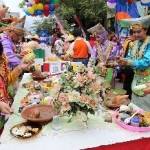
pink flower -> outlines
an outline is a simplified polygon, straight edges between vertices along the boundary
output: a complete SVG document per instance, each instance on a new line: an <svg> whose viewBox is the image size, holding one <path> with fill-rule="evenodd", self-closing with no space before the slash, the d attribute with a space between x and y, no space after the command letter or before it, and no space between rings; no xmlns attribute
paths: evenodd
<svg viewBox="0 0 150 150"><path fill-rule="evenodd" d="M67 112L71 109L71 105L70 107L69 103L65 102L67 103L63 103L61 107L61 113L63 113Z"/></svg>
<svg viewBox="0 0 150 150"><path fill-rule="evenodd" d="M94 92L96 93L99 92L102 87L100 86L102 85L96 82L92 82L90 85L90 89Z"/></svg>
<svg viewBox="0 0 150 150"><path fill-rule="evenodd" d="M91 99L89 102L89 106L93 108L96 108L98 104L97 103L95 100Z"/></svg>
<svg viewBox="0 0 150 150"><path fill-rule="evenodd" d="M87 76L90 80L92 80L96 79L96 75L95 74L94 75L92 71L88 71Z"/></svg>
<svg viewBox="0 0 150 150"><path fill-rule="evenodd" d="M60 93L59 96L59 98L58 98L61 103L69 101L68 95L65 93Z"/></svg>
<svg viewBox="0 0 150 150"><path fill-rule="evenodd" d="M88 104L90 99L89 98L87 95L81 95L80 101L82 102L80 103Z"/></svg>
<svg viewBox="0 0 150 150"><path fill-rule="evenodd" d="M86 95L81 95L81 97L80 102L86 104L92 108L93 108L93 109L97 107L98 104L97 101Z"/></svg>
<svg viewBox="0 0 150 150"><path fill-rule="evenodd" d="M79 85L83 86L88 80L87 76L85 75L77 74L77 80L79 83Z"/></svg>

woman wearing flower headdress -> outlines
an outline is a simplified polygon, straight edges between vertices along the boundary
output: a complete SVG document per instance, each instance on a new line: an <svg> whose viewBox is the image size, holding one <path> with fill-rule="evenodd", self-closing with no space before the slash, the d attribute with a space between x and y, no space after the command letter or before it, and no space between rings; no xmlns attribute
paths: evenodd
<svg viewBox="0 0 150 150"><path fill-rule="evenodd" d="M144 92L148 85L147 83L150 82L150 37L148 36L147 35L147 28L150 22L149 17L148 19L144 21L142 20L137 23L132 23L132 25L131 27L136 40L135 39L134 45L129 51L127 56L124 60L124 58L120 58L120 60L118 61L120 65L125 66L130 66L134 69L135 73L134 78L132 84L132 89L133 93L132 98L132 102L138 106L146 111L150 111L150 95L145 95Z"/></svg>

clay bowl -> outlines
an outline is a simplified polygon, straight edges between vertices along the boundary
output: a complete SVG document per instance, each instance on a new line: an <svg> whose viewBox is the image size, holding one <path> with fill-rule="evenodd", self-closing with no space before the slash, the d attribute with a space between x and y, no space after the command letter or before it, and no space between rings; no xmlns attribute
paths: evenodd
<svg viewBox="0 0 150 150"><path fill-rule="evenodd" d="M53 107L50 105L42 105L38 104L40 105L35 105L27 107L24 109L23 110L21 114L22 118L23 118L28 121L38 123L45 123L49 122L53 120L53 116L57 113L55 113Z"/></svg>
<svg viewBox="0 0 150 150"><path fill-rule="evenodd" d="M46 79L47 75L44 74L40 72L34 72L36 73L32 73L32 79L36 81L41 81L45 79Z"/></svg>

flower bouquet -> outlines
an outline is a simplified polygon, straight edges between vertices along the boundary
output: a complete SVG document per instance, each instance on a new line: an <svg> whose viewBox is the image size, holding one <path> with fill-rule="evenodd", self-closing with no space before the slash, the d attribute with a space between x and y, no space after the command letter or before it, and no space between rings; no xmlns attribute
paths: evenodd
<svg viewBox="0 0 150 150"><path fill-rule="evenodd" d="M102 82L101 80L97 80L97 75L93 73L93 69L91 68L87 68L83 65L81 65L75 72L73 69L72 67L71 69L71 65L68 69L69 71L62 74L61 78L60 79L60 83L61 87L57 98L54 102L54 104L57 109L61 115L65 115L65 114L69 115L71 119L68 120L71 121L72 117L75 116L80 113L81 114L83 115L80 117L84 119L82 120L87 122L89 112L91 114L95 114L95 112L98 108L100 100L101 102L101 98L100 94L102 90Z"/></svg>

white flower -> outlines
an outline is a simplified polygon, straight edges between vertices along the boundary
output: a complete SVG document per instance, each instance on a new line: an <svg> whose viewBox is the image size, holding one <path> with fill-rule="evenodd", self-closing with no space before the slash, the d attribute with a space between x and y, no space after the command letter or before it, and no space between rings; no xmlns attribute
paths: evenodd
<svg viewBox="0 0 150 150"><path fill-rule="evenodd" d="M74 90L75 91L73 91L68 94L69 100L69 102L79 102L80 100L80 93Z"/></svg>

